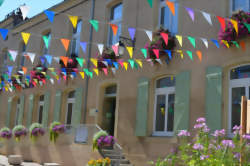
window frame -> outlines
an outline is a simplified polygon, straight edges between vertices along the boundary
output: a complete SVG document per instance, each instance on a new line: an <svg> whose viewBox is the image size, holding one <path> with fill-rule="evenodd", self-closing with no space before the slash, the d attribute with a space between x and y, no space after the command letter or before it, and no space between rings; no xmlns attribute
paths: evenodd
<svg viewBox="0 0 250 166"><path fill-rule="evenodd" d="M170 132L171 131L167 131L167 125L168 119L167 121L168 113L168 108L169 104L168 102L168 98L170 94L175 94L175 86L170 87L158 88L157 87L157 81L159 80L168 77L172 77L170 76L166 76L158 78L155 82L154 103L154 110L153 127L153 136L170 136L170 137L174 136L174 131ZM156 122L157 106L157 96L159 95L165 95L165 102L166 100L165 109L165 115L165 122L164 131L156 131Z"/></svg>
<svg viewBox="0 0 250 166"><path fill-rule="evenodd" d="M72 38L71 37L70 52L70 57L71 55L72 54L74 54L72 53L76 54L77 58L79 56L80 46L81 38L82 28L83 22L80 18L80 20L78 20L76 28L73 27ZM78 34L78 26L81 21L81 29ZM74 51L73 49L73 44L75 38L76 44ZM79 42L78 44L76 43ZM76 51L77 49L77 53Z"/></svg>
<svg viewBox="0 0 250 166"><path fill-rule="evenodd" d="M68 105L71 104L72 104L72 113L71 122L70 126L66 126L69 127L73 126L72 125L72 121L74 112L74 110L73 110L76 99L75 96L76 91L74 91L74 97L72 98L73 97L69 98L67 95L66 113L65 120L65 124L68 125L67 122L68 117L68 113L69 109L68 111ZM72 91L71 91L67 94L69 95Z"/></svg>
<svg viewBox="0 0 250 166"><path fill-rule="evenodd" d="M236 11L234 10L233 9L234 5L233 4L235 0L230 0L230 15L234 14L232 13ZM245 5L246 9L245 7L244 11L248 8L247 12L248 11L250 11L250 0L246 0Z"/></svg>
<svg viewBox="0 0 250 166"><path fill-rule="evenodd" d="M45 103L43 99L41 102L40 98L38 104L38 110L37 121L39 124L40 113L40 107L41 105L43 109L42 110L42 121L43 121L43 117L44 105ZM42 123L43 122L40 123L41 125ZM41 96L40 94L39 98L40 96Z"/></svg>

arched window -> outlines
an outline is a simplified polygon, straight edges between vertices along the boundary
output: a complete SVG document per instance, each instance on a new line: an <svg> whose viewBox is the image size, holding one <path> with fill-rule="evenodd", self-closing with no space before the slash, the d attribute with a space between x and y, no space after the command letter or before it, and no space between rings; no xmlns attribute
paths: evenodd
<svg viewBox="0 0 250 166"><path fill-rule="evenodd" d="M236 125L240 126L241 108L241 98L242 96L246 96L249 100L250 98L250 65L244 65L231 69L230 72L229 91L229 130L232 134L232 128Z"/></svg>
<svg viewBox="0 0 250 166"><path fill-rule="evenodd" d="M43 118L44 103L44 95L40 95L38 105L38 116L37 120L39 120L37 122L41 124L42 124Z"/></svg>
<svg viewBox="0 0 250 166"><path fill-rule="evenodd" d="M71 46L71 55L74 54L76 55L74 56L78 56L79 52L80 43L81 37L82 21L83 20L79 20L77 24L77 27L75 28L73 28L73 32Z"/></svg>
<svg viewBox="0 0 250 166"><path fill-rule="evenodd" d="M65 121L66 125L70 125L72 124L73 112L73 107L75 103L75 91L72 91L68 93L67 102L66 113L66 117Z"/></svg>
<svg viewBox="0 0 250 166"><path fill-rule="evenodd" d="M21 107L20 98L18 98L17 101L16 110L15 121L15 125L18 125L19 115Z"/></svg>
<svg viewBox="0 0 250 166"><path fill-rule="evenodd" d="M175 79L172 75L171 77L166 77L159 79L156 81L155 98L154 117L154 128L153 135L158 136L171 136L173 135L174 121L174 112L175 92Z"/></svg>
<svg viewBox="0 0 250 166"><path fill-rule="evenodd" d="M110 46L115 44L119 42L119 38L121 34L122 24L122 17L123 7L122 3L120 3L111 8L110 23L114 24L118 26L118 30L116 36L113 35L113 32L111 27L109 28L109 32L108 45Z"/></svg>

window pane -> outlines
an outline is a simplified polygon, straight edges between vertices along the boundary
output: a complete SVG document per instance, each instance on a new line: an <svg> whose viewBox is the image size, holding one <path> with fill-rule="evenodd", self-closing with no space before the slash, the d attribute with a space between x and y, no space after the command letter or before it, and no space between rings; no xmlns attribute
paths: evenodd
<svg viewBox="0 0 250 166"><path fill-rule="evenodd" d="M41 95L40 97L40 101L44 101L44 95Z"/></svg>
<svg viewBox="0 0 250 166"><path fill-rule="evenodd" d="M175 86L175 78L173 77L164 77L166 78L159 79L157 82L157 83L156 87L159 88L171 87Z"/></svg>
<svg viewBox="0 0 250 166"><path fill-rule="evenodd" d="M43 114L43 106L41 104L39 107L39 112L38 123L42 124Z"/></svg>
<svg viewBox="0 0 250 166"><path fill-rule="evenodd" d="M120 4L116 6L112 9L111 14L111 20L122 19L122 12L123 8L122 4Z"/></svg>
<svg viewBox="0 0 250 166"><path fill-rule="evenodd" d="M67 125L71 125L72 115L73 111L72 113L73 109L73 104L72 103L68 103L68 107L67 116L66 123Z"/></svg>
<svg viewBox="0 0 250 166"><path fill-rule="evenodd" d="M232 88L232 108L231 112L232 110L231 116L232 114L232 128L236 125L240 125L241 109L241 97L245 95L245 87L239 87L235 88Z"/></svg>
<svg viewBox="0 0 250 166"><path fill-rule="evenodd" d="M160 22L161 23L159 24L164 26L164 22L165 14L165 7L162 7L161 10Z"/></svg>
<svg viewBox="0 0 250 166"><path fill-rule="evenodd" d="M246 78L250 78L250 65L244 65L246 66L242 66L232 69L230 73L230 79L239 79Z"/></svg>
<svg viewBox="0 0 250 166"><path fill-rule="evenodd" d="M233 11L241 10L245 10L246 8L246 0L233 0Z"/></svg>
<svg viewBox="0 0 250 166"><path fill-rule="evenodd" d="M106 88L105 93L106 94L116 94L116 86L110 86Z"/></svg>
<svg viewBox="0 0 250 166"><path fill-rule="evenodd" d="M164 131L165 129L165 108L166 96L164 95L158 95L157 98L156 104L157 102L156 109L156 119L155 124L156 122L155 126L156 126L155 130L158 131Z"/></svg>
<svg viewBox="0 0 250 166"><path fill-rule="evenodd" d="M68 98L74 98L75 96L75 91L71 91L70 93L69 91Z"/></svg>
<svg viewBox="0 0 250 166"><path fill-rule="evenodd" d="M167 131L173 132L171 131L173 131L174 121L174 108L175 94L169 94L168 97L168 110L167 125Z"/></svg>
<svg viewBox="0 0 250 166"><path fill-rule="evenodd" d="M16 113L15 124L16 125L18 125L19 113L19 111L20 105L17 105Z"/></svg>

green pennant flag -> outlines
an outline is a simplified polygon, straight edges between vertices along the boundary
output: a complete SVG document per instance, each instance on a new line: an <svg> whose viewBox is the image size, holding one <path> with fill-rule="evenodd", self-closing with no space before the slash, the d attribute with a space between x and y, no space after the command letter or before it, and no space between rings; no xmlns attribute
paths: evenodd
<svg viewBox="0 0 250 166"><path fill-rule="evenodd" d="M238 43L236 42L238 41L232 41L234 45L238 48L240 48Z"/></svg>
<svg viewBox="0 0 250 166"><path fill-rule="evenodd" d="M95 20L91 20L89 21L92 26L93 26L96 31L97 32L98 32L99 26L99 21Z"/></svg>
<svg viewBox="0 0 250 166"><path fill-rule="evenodd" d="M153 0L147 0L151 8L153 7Z"/></svg>
<svg viewBox="0 0 250 166"><path fill-rule="evenodd" d="M89 76L92 80L93 76L93 72L89 72Z"/></svg>
<svg viewBox="0 0 250 166"><path fill-rule="evenodd" d="M193 61L192 52L190 51L186 51L191 60Z"/></svg>
<svg viewBox="0 0 250 166"><path fill-rule="evenodd" d="M195 48L196 45L195 38L188 36L188 38L190 42L193 46Z"/></svg>
<svg viewBox="0 0 250 166"><path fill-rule="evenodd" d="M3 76L4 80L8 80L8 74L4 73L6 74L3 74Z"/></svg>
<svg viewBox="0 0 250 166"><path fill-rule="evenodd" d="M244 23L244 24L250 33L250 24L246 23Z"/></svg>
<svg viewBox="0 0 250 166"><path fill-rule="evenodd" d="M51 71L52 75L57 76L56 72L52 72Z"/></svg>
<svg viewBox="0 0 250 166"><path fill-rule="evenodd" d="M143 48L142 47L141 52L143 53L145 60L147 57L147 49Z"/></svg>
<svg viewBox="0 0 250 166"><path fill-rule="evenodd" d="M136 62L134 65L137 70L138 70L138 64Z"/></svg>
<svg viewBox="0 0 250 166"><path fill-rule="evenodd" d="M50 36L43 36L43 39L46 47L48 50L50 41Z"/></svg>
<svg viewBox="0 0 250 166"><path fill-rule="evenodd" d="M50 80L51 77L48 75L46 75L46 79L49 80Z"/></svg>
<svg viewBox="0 0 250 166"><path fill-rule="evenodd" d="M128 60L130 64L132 69L134 68L134 65L135 63L133 59L130 59Z"/></svg>
<svg viewBox="0 0 250 166"><path fill-rule="evenodd" d="M8 52L9 59L12 61L14 61L10 53Z"/></svg>
<svg viewBox="0 0 250 166"><path fill-rule="evenodd" d="M81 67L83 67L84 59L82 58L76 58L76 59Z"/></svg>

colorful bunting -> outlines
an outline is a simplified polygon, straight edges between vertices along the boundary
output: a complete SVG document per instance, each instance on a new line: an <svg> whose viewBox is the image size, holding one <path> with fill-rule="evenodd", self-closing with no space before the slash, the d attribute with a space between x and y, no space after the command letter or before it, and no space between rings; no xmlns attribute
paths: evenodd
<svg viewBox="0 0 250 166"><path fill-rule="evenodd" d="M113 66L114 65L116 69L119 69L118 62L113 62Z"/></svg>
<svg viewBox="0 0 250 166"><path fill-rule="evenodd" d="M234 45L238 48L239 48L239 44L235 41L232 41Z"/></svg>
<svg viewBox="0 0 250 166"><path fill-rule="evenodd" d="M166 33L160 33L160 34L164 40L166 47L168 44L168 34Z"/></svg>
<svg viewBox="0 0 250 166"><path fill-rule="evenodd" d="M22 67L22 70L25 75L27 72L27 68L26 67Z"/></svg>
<svg viewBox="0 0 250 166"><path fill-rule="evenodd" d="M228 48L230 47L228 42L225 40L220 41Z"/></svg>
<svg viewBox="0 0 250 166"><path fill-rule="evenodd" d="M59 57L53 57L54 60L58 63L59 63L60 59Z"/></svg>
<svg viewBox="0 0 250 166"><path fill-rule="evenodd" d="M146 30L145 31L145 32L150 40L151 42L153 40L153 36L152 31Z"/></svg>
<svg viewBox="0 0 250 166"><path fill-rule="evenodd" d="M143 48L142 47L141 52L143 53L145 60L147 57L147 49Z"/></svg>
<svg viewBox="0 0 250 166"><path fill-rule="evenodd" d="M13 68L13 66L9 66L7 67L8 69L8 74L11 75Z"/></svg>
<svg viewBox="0 0 250 166"><path fill-rule="evenodd" d="M247 50L246 49L246 46L244 41L242 41L241 40L240 45L243 51Z"/></svg>
<svg viewBox="0 0 250 166"><path fill-rule="evenodd" d="M193 22L194 22L194 16L195 18L194 13L193 9L185 7L185 8Z"/></svg>
<svg viewBox="0 0 250 166"><path fill-rule="evenodd" d="M27 55L30 59L33 64L34 62L34 60L36 55L37 54L33 53L28 52Z"/></svg>
<svg viewBox="0 0 250 166"><path fill-rule="evenodd" d="M120 55L118 53L119 46L117 45L112 45L112 48L116 56Z"/></svg>
<svg viewBox="0 0 250 166"><path fill-rule="evenodd" d="M8 50L9 53L11 57L12 62L13 61L15 61L18 54L18 51L12 50Z"/></svg>
<svg viewBox="0 0 250 166"><path fill-rule="evenodd" d="M65 56L60 56L60 58L62 61L65 67L66 66L67 67L68 60L69 58Z"/></svg>
<svg viewBox="0 0 250 166"><path fill-rule="evenodd" d="M85 76L85 73L83 72L79 72L82 78L83 80Z"/></svg>
<svg viewBox="0 0 250 166"><path fill-rule="evenodd" d="M147 0L147 1L151 8L153 7L153 0Z"/></svg>
<svg viewBox="0 0 250 166"><path fill-rule="evenodd" d="M98 64L98 60L94 58L91 58L91 62L93 63L96 68Z"/></svg>
<svg viewBox="0 0 250 166"><path fill-rule="evenodd" d="M224 32L226 28L226 23L225 18L223 18L219 16L217 16L217 18L221 25L221 27L223 30Z"/></svg>
<svg viewBox="0 0 250 166"><path fill-rule="evenodd" d="M113 68L111 68L113 74L116 74L116 68L111 67Z"/></svg>
<svg viewBox="0 0 250 166"><path fill-rule="evenodd" d="M214 39L211 39L211 40L216 46L218 49L220 47L218 41Z"/></svg>
<svg viewBox="0 0 250 166"><path fill-rule="evenodd" d="M102 68L106 76L107 74L108 76L108 69L106 68Z"/></svg>
<svg viewBox="0 0 250 166"><path fill-rule="evenodd" d="M200 38L206 47L207 49L208 47L208 40L204 38Z"/></svg>
<svg viewBox="0 0 250 166"><path fill-rule="evenodd" d="M133 47L126 47L127 50L131 59L133 56Z"/></svg>
<svg viewBox="0 0 250 166"><path fill-rule="evenodd" d="M80 42L80 46L81 46L83 52L86 54L87 42Z"/></svg>
<svg viewBox="0 0 250 166"><path fill-rule="evenodd" d="M197 49L196 53L200 61L202 61L202 52L198 50Z"/></svg>
<svg viewBox="0 0 250 166"><path fill-rule="evenodd" d="M184 58L183 51L182 50L177 50L177 54L178 52L181 56L181 60L182 59Z"/></svg>
<svg viewBox="0 0 250 166"><path fill-rule="evenodd" d="M99 70L96 68L92 70L96 73L97 77L99 74Z"/></svg>
<svg viewBox="0 0 250 166"><path fill-rule="evenodd" d="M115 37L117 35L118 27L116 24L110 24L111 27L114 35Z"/></svg>
<svg viewBox="0 0 250 166"><path fill-rule="evenodd" d="M188 39L194 48L196 47L196 45L195 38L190 36L188 36Z"/></svg>
<svg viewBox="0 0 250 166"><path fill-rule="evenodd" d="M51 36L45 36L47 35L43 36L43 40L47 49L49 48L49 44L50 42Z"/></svg>
<svg viewBox="0 0 250 166"><path fill-rule="evenodd" d="M123 62L123 65L126 71L127 71L128 67L128 63L127 62Z"/></svg>
<svg viewBox="0 0 250 166"><path fill-rule="evenodd" d="M68 16L70 21L71 21L72 24L74 28L76 28L78 20L78 16Z"/></svg>
<svg viewBox="0 0 250 166"><path fill-rule="evenodd" d="M153 49L153 51L157 59L159 59L159 49Z"/></svg>
<svg viewBox="0 0 250 166"><path fill-rule="evenodd" d="M84 59L82 58L77 57L76 59L80 66L83 67Z"/></svg>
<svg viewBox="0 0 250 166"><path fill-rule="evenodd" d="M230 20L232 24L233 25L236 32L238 35L238 22L232 19Z"/></svg>
<svg viewBox="0 0 250 166"><path fill-rule="evenodd" d="M8 34L8 31L10 30L6 29L1 29L0 27L0 33L3 39L4 40L5 40Z"/></svg>
<svg viewBox="0 0 250 166"><path fill-rule="evenodd" d="M97 20L91 20L89 21L90 23L94 28L97 33L99 29L99 21Z"/></svg>
<svg viewBox="0 0 250 166"><path fill-rule="evenodd" d="M171 50L166 50L164 51L168 54L170 61L172 59L172 55L170 54L172 54Z"/></svg>
<svg viewBox="0 0 250 166"><path fill-rule="evenodd" d="M169 0L166 0L166 4L169 8L172 14L175 15L175 6L174 2L170 2Z"/></svg>
<svg viewBox="0 0 250 166"><path fill-rule="evenodd" d="M20 9L22 13L23 19L24 21L25 19L26 18L28 13L30 9L31 8L25 5L21 5L23 6L20 6Z"/></svg>
<svg viewBox="0 0 250 166"><path fill-rule="evenodd" d="M130 63L132 70L134 68L135 62L133 59L129 59L128 62Z"/></svg>
<svg viewBox="0 0 250 166"><path fill-rule="evenodd" d="M155 59L158 63L162 65L162 61L159 59Z"/></svg>
<svg viewBox="0 0 250 166"><path fill-rule="evenodd" d="M178 35L176 35L176 37L181 47L182 47L182 36Z"/></svg>
<svg viewBox="0 0 250 166"><path fill-rule="evenodd" d="M202 13L204 17L211 26L212 26L212 22L210 14L207 13L202 11L201 13Z"/></svg>
<svg viewBox="0 0 250 166"><path fill-rule="evenodd" d="M21 35L25 44L26 46L28 42L30 37L30 33L21 32Z"/></svg>
<svg viewBox="0 0 250 166"><path fill-rule="evenodd" d="M244 23L244 24L248 30L249 34L250 32L250 24L246 23Z"/></svg>
<svg viewBox="0 0 250 166"><path fill-rule="evenodd" d="M132 27L128 28L129 33L132 40L134 40L136 29L134 28L130 28Z"/></svg>
<svg viewBox="0 0 250 166"><path fill-rule="evenodd" d="M66 51L68 51L68 47L69 47L70 40L63 38L62 37L61 42L63 45Z"/></svg>
<svg viewBox="0 0 250 166"><path fill-rule="evenodd" d="M45 10L44 12L45 14L48 18L51 23L53 23L54 19L54 17L55 13L52 11Z"/></svg>
<svg viewBox="0 0 250 166"><path fill-rule="evenodd" d="M136 64L137 62L142 69L143 66L142 61L140 59L136 59Z"/></svg>
<svg viewBox="0 0 250 166"><path fill-rule="evenodd" d="M52 61L52 56L48 55L44 55L48 63L51 65Z"/></svg>
<svg viewBox="0 0 250 166"><path fill-rule="evenodd" d="M100 55L102 55L104 49L104 45L102 44L98 44L98 46L97 44Z"/></svg>
<svg viewBox="0 0 250 166"><path fill-rule="evenodd" d="M193 61L192 52L190 51L186 51L191 60Z"/></svg>

